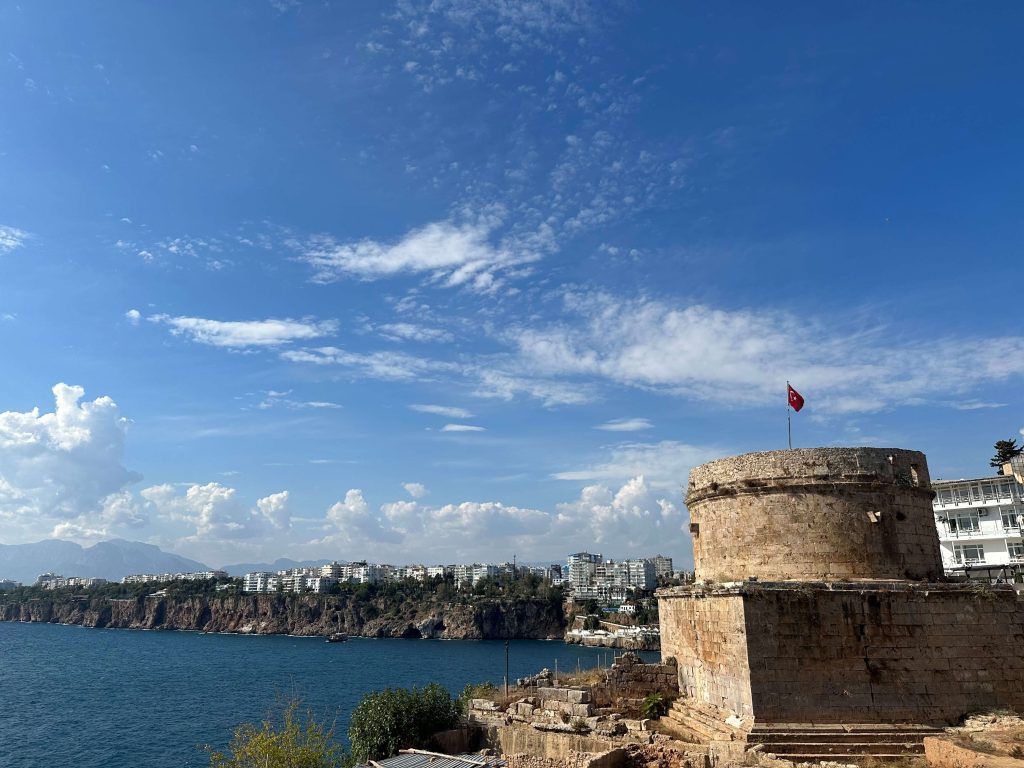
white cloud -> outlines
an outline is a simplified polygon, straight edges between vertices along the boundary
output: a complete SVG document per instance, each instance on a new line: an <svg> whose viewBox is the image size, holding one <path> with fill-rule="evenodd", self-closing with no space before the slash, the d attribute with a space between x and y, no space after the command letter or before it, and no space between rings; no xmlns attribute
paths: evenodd
<svg viewBox="0 0 1024 768"><path fill-rule="evenodd" d="M465 408L427 404L413 404L408 407L412 410L418 412L442 416L449 418L462 419L472 418L473 414Z"/></svg>
<svg viewBox="0 0 1024 768"><path fill-rule="evenodd" d="M182 495L170 483L144 488L140 494L156 517L185 523L195 530L185 540L205 543L250 537L259 532L257 513L247 509L238 498L236 489L214 482L190 485Z"/></svg>
<svg viewBox="0 0 1024 768"><path fill-rule="evenodd" d="M678 551L688 551L691 545L688 533L684 529L689 517L676 504L655 491L641 475L630 479L616 491L602 484L591 485L584 488L577 500L557 505L557 516L554 525L554 535L576 536L584 545L588 539L603 549L612 544L618 552L652 555L669 547Z"/></svg>
<svg viewBox="0 0 1024 768"><path fill-rule="evenodd" d="M409 323L397 323L383 324L375 327L376 331L386 338L393 341L406 340L426 343L431 342L450 342L455 338L450 332L435 328Z"/></svg>
<svg viewBox="0 0 1024 768"><path fill-rule="evenodd" d="M443 426L441 430L443 432L479 432L486 431L484 427L474 425L450 423Z"/></svg>
<svg viewBox="0 0 1024 768"><path fill-rule="evenodd" d="M327 236L316 237L302 248L301 259L314 269L312 280L318 283L332 283L347 277L365 280L375 280L405 274L426 274L430 281L451 287L464 286L485 292L494 286L497 273L538 259L539 255L528 250L520 250L490 243L491 227L486 223L456 225L449 221L441 221L411 231L398 241L390 243L367 239L356 242L339 243Z"/></svg>
<svg viewBox="0 0 1024 768"><path fill-rule="evenodd" d="M401 539L400 534L384 523L381 517L372 513L360 489L350 489L346 494L345 499L334 504L327 510L326 517L328 523L334 529L327 539L352 543L376 543L385 542L396 543Z"/></svg>
<svg viewBox="0 0 1024 768"><path fill-rule="evenodd" d="M162 313L146 318L151 322L168 325L172 334L185 336L198 343L227 348L274 347L301 340L307 340L334 334L338 327L337 321L332 320L320 321L311 320L273 319L245 321L222 321L193 317L173 317Z"/></svg>
<svg viewBox="0 0 1024 768"><path fill-rule="evenodd" d="M41 414L38 407L26 412L7 411L0 414L0 520L4 538L9 544L15 539L40 537L64 522L81 530L107 530L113 527L135 526L144 520L139 512L124 501L123 488L140 478L121 464L128 421L122 417L115 402L107 396L83 403L84 389L60 383L53 387L54 411Z"/></svg>
<svg viewBox="0 0 1024 768"><path fill-rule="evenodd" d="M640 431L649 429L653 426L649 420L645 418L632 418L628 419L614 419L595 427L595 429L606 431L621 432L625 432Z"/></svg>
<svg viewBox="0 0 1024 768"><path fill-rule="evenodd" d="M624 300L605 294L567 294L565 301L568 322L543 327L515 329L507 336L518 349L520 369L535 376L603 380L700 400L711 400L730 405L770 405L784 398L786 379L790 379L807 399L810 410L835 413L881 410L894 404L947 403L950 394L965 394L981 383L1006 380L1024 375L1024 337L893 341L883 328L845 330L814 318L793 316L782 312L746 310L728 311L701 305L675 306L651 299Z"/></svg>
<svg viewBox="0 0 1024 768"><path fill-rule="evenodd" d="M256 503L257 510L277 529L288 529L291 524L291 515L289 505L289 491L283 491L258 499Z"/></svg>
<svg viewBox="0 0 1024 768"><path fill-rule="evenodd" d="M0 225L0 255L6 254L22 246L31 237L29 233L23 230L10 226Z"/></svg>
<svg viewBox="0 0 1024 768"><path fill-rule="evenodd" d="M457 365L414 356L399 352L382 351L362 353L351 352L335 347L322 347L313 349L289 350L281 353L281 357L292 362L339 366L353 369L358 373L367 377L388 380L421 380L439 371L451 371L459 369Z"/></svg>
<svg viewBox="0 0 1024 768"><path fill-rule="evenodd" d="M258 409L265 410L276 408L286 408L291 410L316 409L336 410L344 407L339 404L327 401L309 400L301 400L290 397L292 391L279 392L281 391L268 390L256 406Z"/></svg>
<svg viewBox="0 0 1024 768"><path fill-rule="evenodd" d="M125 313L125 317L130 324L134 325L138 325L141 317L141 313L135 309L130 309Z"/></svg>
<svg viewBox="0 0 1024 768"><path fill-rule="evenodd" d="M428 492L426 487L420 483L411 482L409 483L404 483L403 487L409 495L415 499L423 498Z"/></svg>
<svg viewBox="0 0 1024 768"><path fill-rule="evenodd" d="M533 559L563 560L566 552L602 546L607 556L620 557L678 553L688 563L689 539L684 529L687 519L685 511L651 486L644 477L638 475L619 485L594 484L583 488L577 499L556 505L554 512L491 501L468 501L432 506L413 500L386 502L374 511L359 489L352 489L326 512L326 537L309 543L326 556L336 556L340 545L354 553L373 551L376 558L400 561L463 562L511 558L512 554L529 552Z"/></svg>
<svg viewBox="0 0 1024 768"><path fill-rule="evenodd" d="M686 485L690 470L694 467L728 454L728 451L704 446L696 446L674 441L663 441L656 443L626 443L613 447L609 458L589 464L577 469L553 473L553 477L560 480L621 482L632 477L644 475L648 484L658 489L673 489L678 493Z"/></svg>

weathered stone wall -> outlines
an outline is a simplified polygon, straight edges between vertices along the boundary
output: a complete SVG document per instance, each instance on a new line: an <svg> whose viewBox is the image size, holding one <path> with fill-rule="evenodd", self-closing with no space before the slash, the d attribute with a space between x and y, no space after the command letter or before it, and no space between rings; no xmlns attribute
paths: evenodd
<svg viewBox="0 0 1024 768"><path fill-rule="evenodd" d="M677 656L684 693L693 698L741 714L751 714L760 722L860 723L917 723L937 725L953 724L970 712L1003 708L1024 710L1024 602L1010 587L977 589L962 585L866 584L808 584L749 584L731 589L673 589L660 593L663 633L669 632L662 645ZM729 693L737 674L749 674L749 699ZM685 640L697 637L701 646L691 651Z"/></svg>
<svg viewBox="0 0 1024 768"><path fill-rule="evenodd" d="M675 659L667 658L665 662L660 664L645 664L634 653L625 653L617 659L607 672L604 683L593 688L596 700L623 698L643 698L652 693L660 693L667 698L675 698L679 694L677 665Z"/></svg>
<svg viewBox="0 0 1024 768"><path fill-rule="evenodd" d="M747 642L744 626L743 596L737 594L712 597L702 591L679 589L659 591L659 607L663 660L673 656L677 665L680 694L741 715L752 715ZM681 597L666 597L679 592Z"/></svg>
<svg viewBox="0 0 1024 768"><path fill-rule="evenodd" d="M731 581L754 577L764 580L843 578L941 580L943 571L931 504L932 496L925 456L919 452L896 449L860 448L821 448L754 453L718 460L692 470L686 499L691 517L697 580Z"/></svg>

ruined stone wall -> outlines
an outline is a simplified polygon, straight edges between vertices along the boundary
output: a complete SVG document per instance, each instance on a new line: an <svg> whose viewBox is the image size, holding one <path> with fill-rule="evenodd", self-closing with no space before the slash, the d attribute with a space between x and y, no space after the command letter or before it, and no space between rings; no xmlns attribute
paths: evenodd
<svg viewBox="0 0 1024 768"><path fill-rule="evenodd" d="M680 693L688 698L715 705L727 711L748 716L752 714L747 642L744 626L743 596L737 594L710 598L699 593L680 589L659 591L659 608L663 659L674 657L677 665ZM681 597L666 597L670 593L681 592Z"/></svg>
<svg viewBox="0 0 1024 768"><path fill-rule="evenodd" d="M641 699L652 693L660 693L667 698L674 698L679 694L677 665L675 659L667 659L665 663L657 664L645 664L634 653L627 653L619 657L607 672L604 682L593 687L595 699L599 703L606 699L612 701L618 698L628 698Z"/></svg>
<svg viewBox="0 0 1024 768"><path fill-rule="evenodd" d="M919 452L896 449L856 448L819 448L746 454L705 464L691 471L686 501L691 517L697 580L731 581L754 577L764 580L845 578L939 580L943 573L931 503L932 495L925 456Z"/></svg>
<svg viewBox="0 0 1024 768"><path fill-rule="evenodd" d="M745 630L749 650L753 709L758 720L793 722L913 722L939 725L954 723L970 712L1004 708L1024 710L1024 603L1010 588L975 591L961 586L930 586L926 589L894 588L859 590L764 590L744 596Z"/></svg>

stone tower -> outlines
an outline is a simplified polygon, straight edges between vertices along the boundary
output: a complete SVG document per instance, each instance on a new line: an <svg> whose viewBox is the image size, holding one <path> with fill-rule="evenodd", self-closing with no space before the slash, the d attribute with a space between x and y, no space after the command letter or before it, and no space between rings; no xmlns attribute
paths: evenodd
<svg viewBox="0 0 1024 768"><path fill-rule="evenodd" d="M772 742L783 723L791 731L804 727L827 743L830 726L839 742L851 727L913 734L915 727L946 725L980 709L1024 708L1024 603L1012 587L948 583L944 582L925 455L915 451L871 448L821 448L754 453L710 462L691 471L686 502L691 514L696 584L658 591L663 656L677 658L682 696L672 715L705 738Z"/></svg>

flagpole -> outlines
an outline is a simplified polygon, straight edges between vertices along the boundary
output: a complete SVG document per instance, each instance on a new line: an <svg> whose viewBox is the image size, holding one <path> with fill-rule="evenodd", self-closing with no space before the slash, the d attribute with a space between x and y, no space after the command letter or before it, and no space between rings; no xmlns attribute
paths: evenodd
<svg viewBox="0 0 1024 768"><path fill-rule="evenodd" d="M789 381L787 379L787 395L786 399L787 403L787 423L788 445L789 449L792 449L791 420L791 412L789 391L790 387Z"/></svg>

